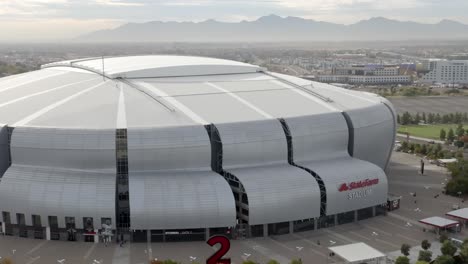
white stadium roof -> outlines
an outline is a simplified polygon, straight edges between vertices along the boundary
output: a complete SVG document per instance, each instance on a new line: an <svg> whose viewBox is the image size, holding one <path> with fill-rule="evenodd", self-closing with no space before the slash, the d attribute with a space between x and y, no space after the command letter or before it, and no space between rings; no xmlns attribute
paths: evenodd
<svg viewBox="0 0 468 264"><path fill-rule="evenodd" d="M41 70L0 79L0 122L13 127L24 126L67 128L103 129L141 127L160 127L216 123L225 123L293 117L331 112L350 111L369 107L382 103L385 99L369 93L361 93L285 75L267 72L261 67L233 61L198 57L176 56L134 56L129 57L94 58L60 62L44 65ZM375 119L377 123L387 121Z"/></svg>
<svg viewBox="0 0 468 264"><path fill-rule="evenodd" d="M263 70L258 66L235 61L210 58L180 56L154 55L152 56L112 57L108 58L92 58L57 62L43 65L42 68L69 66L80 68L102 74L110 78L149 78L170 77L193 76L207 75L228 74L253 73Z"/></svg>

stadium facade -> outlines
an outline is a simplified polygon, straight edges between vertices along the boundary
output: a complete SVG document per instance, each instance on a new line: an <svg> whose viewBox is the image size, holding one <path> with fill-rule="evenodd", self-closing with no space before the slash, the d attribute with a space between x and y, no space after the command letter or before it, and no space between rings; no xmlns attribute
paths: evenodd
<svg viewBox="0 0 468 264"><path fill-rule="evenodd" d="M219 233L235 236L263 236L321 228L366 218L385 211L388 189L385 171L393 148L396 126L394 110L387 100L374 94L357 92L268 71L258 66L232 61L208 58L177 56L135 56L127 57L93 58L45 64L40 70L0 79L0 205L2 229L6 234L51 239L89 238L104 225L136 241L198 240Z"/></svg>

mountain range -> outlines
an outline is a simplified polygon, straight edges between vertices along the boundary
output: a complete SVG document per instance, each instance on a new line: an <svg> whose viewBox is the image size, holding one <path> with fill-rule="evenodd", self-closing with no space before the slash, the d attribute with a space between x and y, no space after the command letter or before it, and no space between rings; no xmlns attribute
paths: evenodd
<svg viewBox="0 0 468 264"><path fill-rule="evenodd" d="M81 36L77 40L81 41L104 42L292 42L315 41L386 41L409 40L455 40L468 39L468 25L450 20L443 20L435 24L429 24L407 21L401 21L378 17L373 18L348 25L339 24L295 17L281 17L276 15L262 16L254 21L243 21L235 23L221 22L214 20L208 20L201 22L167 22L155 21L143 23L128 23L114 29L100 30Z"/></svg>

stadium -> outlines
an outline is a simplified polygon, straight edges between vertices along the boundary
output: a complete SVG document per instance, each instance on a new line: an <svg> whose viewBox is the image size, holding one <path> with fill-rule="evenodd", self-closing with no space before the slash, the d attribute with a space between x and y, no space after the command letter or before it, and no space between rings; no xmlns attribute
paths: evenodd
<svg viewBox="0 0 468 264"><path fill-rule="evenodd" d="M234 61L199 57L154 55L145 56L92 58L58 62L44 65L38 71L0 78L0 205L2 230L5 234L32 238L95 241L102 228L133 241L163 241L202 240L214 234L224 234L237 238L275 235L317 229L355 221L384 213L387 207L388 186L385 171L393 148L396 126L394 110L387 100L374 94L358 92L268 71L262 67Z"/></svg>

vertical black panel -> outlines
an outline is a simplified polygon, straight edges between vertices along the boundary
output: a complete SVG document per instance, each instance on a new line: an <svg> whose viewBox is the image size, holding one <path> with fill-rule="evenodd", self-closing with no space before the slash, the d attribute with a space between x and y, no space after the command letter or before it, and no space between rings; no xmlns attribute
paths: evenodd
<svg viewBox="0 0 468 264"><path fill-rule="evenodd" d="M11 157L11 137L13 130L13 128L7 127L0 127L0 178L1 178L12 162Z"/></svg>
<svg viewBox="0 0 468 264"><path fill-rule="evenodd" d="M248 207L248 198L244 188L242 184L238 178L234 175L229 172L224 170L222 166L223 155L223 151L221 138L218 130L214 124L210 124L205 126L208 133L211 145L211 166L213 171L223 176L230 186L234 196L237 210L236 209L237 217L239 223L243 223L243 216L247 218L249 214ZM241 208L243 204L248 208Z"/></svg>
<svg viewBox="0 0 468 264"><path fill-rule="evenodd" d="M127 133L127 129L117 129L116 132L116 176L116 226L120 233L129 231L130 226L130 211L129 194L128 171L128 150Z"/></svg>
<svg viewBox="0 0 468 264"><path fill-rule="evenodd" d="M210 141L211 147L211 167L213 171L218 173L222 173L222 158L223 152L222 145L219 133L216 127L212 124L208 125L205 125L206 130L207 130Z"/></svg>
<svg viewBox="0 0 468 264"><path fill-rule="evenodd" d="M306 171L312 175L315 179L316 180L320 190L320 197L321 201L320 206L320 213L321 217L326 215L327 194L325 185L321 177L311 169L301 166L295 163L293 153L294 155L292 138L289 127L285 120L281 118L279 120L283 128L286 137L288 150L288 163L291 165Z"/></svg>
<svg viewBox="0 0 468 264"><path fill-rule="evenodd" d="M349 133L348 142L348 152L351 157L353 157L354 153L354 127L352 121L350 117L346 112L342 112L342 114L344 117L348 127L348 135Z"/></svg>

